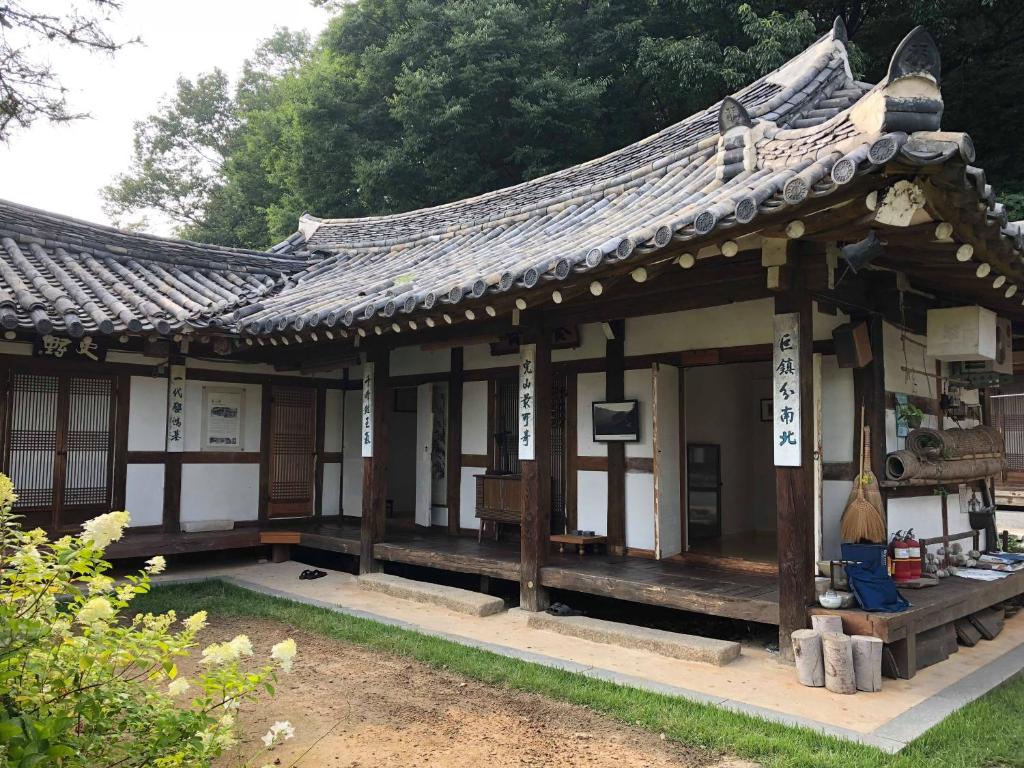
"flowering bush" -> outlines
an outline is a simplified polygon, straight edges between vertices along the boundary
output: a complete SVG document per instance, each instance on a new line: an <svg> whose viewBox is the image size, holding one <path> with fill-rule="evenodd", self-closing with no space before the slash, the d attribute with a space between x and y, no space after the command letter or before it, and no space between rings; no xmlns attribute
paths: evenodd
<svg viewBox="0 0 1024 768"><path fill-rule="evenodd" d="M150 590L150 576L166 568L162 556L150 559L145 570L117 582L105 573L111 567L101 559L106 545L120 539L130 519L127 512L113 512L88 521L79 537L66 536L51 542L42 530L23 531L11 508L17 497L10 479L0 473L0 713L0 766L157 766L207 766L235 743L236 718L240 705L263 689L272 694L278 670L288 672L297 648L291 638L273 646L268 663L252 670L244 661L255 653L247 635L203 648L198 672L190 680L178 674L178 661L189 654L206 622L204 611L179 621L173 611L160 615L132 615L128 609L133 598ZM275 724L262 740L267 750L295 734L290 723Z"/></svg>

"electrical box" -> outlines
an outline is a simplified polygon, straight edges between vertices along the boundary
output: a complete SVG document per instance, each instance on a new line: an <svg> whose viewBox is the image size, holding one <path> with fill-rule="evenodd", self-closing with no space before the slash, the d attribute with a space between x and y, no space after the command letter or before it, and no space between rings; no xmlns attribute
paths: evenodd
<svg viewBox="0 0 1024 768"><path fill-rule="evenodd" d="M998 351L997 316L990 310L975 306L927 310L927 355L943 361L996 361Z"/></svg>

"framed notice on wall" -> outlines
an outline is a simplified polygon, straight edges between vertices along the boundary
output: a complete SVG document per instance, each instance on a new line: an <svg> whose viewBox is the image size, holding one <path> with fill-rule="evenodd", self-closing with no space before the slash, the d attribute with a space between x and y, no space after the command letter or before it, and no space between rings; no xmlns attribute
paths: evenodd
<svg viewBox="0 0 1024 768"><path fill-rule="evenodd" d="M243 388L205 387L203 397L203 416L201 449L205 451L241 451L243 444L243 430L244 398L245 392Z"/></svg>

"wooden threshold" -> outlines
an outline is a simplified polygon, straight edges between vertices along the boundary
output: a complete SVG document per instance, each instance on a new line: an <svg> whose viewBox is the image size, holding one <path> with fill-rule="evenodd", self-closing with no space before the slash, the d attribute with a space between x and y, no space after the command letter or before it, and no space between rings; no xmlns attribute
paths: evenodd
<svg viewBox="0 0 1024 768"><path fill-rule="evenodd" d="M712 567L728 570L762 574L776 577L778 573L778 563L739 557L715 555L692 552L675 555L671 559L687 563Z"/></svg>

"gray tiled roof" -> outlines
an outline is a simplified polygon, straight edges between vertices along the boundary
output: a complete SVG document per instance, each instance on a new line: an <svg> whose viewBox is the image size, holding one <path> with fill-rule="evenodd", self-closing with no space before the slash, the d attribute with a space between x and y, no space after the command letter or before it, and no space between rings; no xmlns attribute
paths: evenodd
<svg viewBox="0 0 1024 768"><path fill-rule="evenodd" d="M351 219L320 219L307 215L300 220L300 235L280 245L283 251L308 254L316 263L290 278L283 290L235 316L243 333L262 334L326 327L371 324L388 329L400 314L407 320L443 310L441 305L490 300L509 291L527 292L591 270L596 278L617 261L632 258L639 263L672 243L706 240L719 229L750 224L755 218L798 206L810 197L831 195L857 177L895 161L912 167L973 158L973 149L964 135L939 134L942 104L937 85L938 56L928 33L916 29L899 48L886 81L874 86L855 81L850 74L844 29L839 21L833 30L796 58L722 102L637 143L590 162L548 176L469 199L397 215ZM907 97L904 91L887 89L894 82L923 76L935 82L935 98ZM880 116L874 125L863 114L870 108ZM1020 230L1008 224L1004 233L1016 237Z"/></svg>
<svg viewBox="0 0 1024 768"><path fill-rule="evenodd" d="M875 86L855 81L850 74L844 30L838 21L835 28L790 62L714 106L637 143L590 162L474 198L396 215L339 220L302 216L298 232L266 253L123 232L0 201L0 327L69 334L155 331L164 334L182 329L214 327L245 334L274 335L324 327L371 326L387 331L400 316L411 323L424 315L428 326L441 314L455 318L451 305L508 309L512 295L532 305L551 300L551 289L579 278L601 278L626 260L639 267L724 238L725 231L752 232L786 223L788 211L815 212L844 201L843 192L870 173L876 187L926 171L928 188L944 197L930 203L959 218L964 232L982 247L993 268L1024 288L1024 225L1010 222L980 169L973 167L974 149L966 135L940 132L939 58L931 37L917 28L898 47L885 80Z"/></svg>
<svg viewBox="0 0 1024 768"><path fill-rule="evenodd" d="M188 327L216 326L235 309L265 295L282 285L283 274L304 266L294 258L126 232L0 201L0 328L71 334L155 331L163 335Z"/></svg>

